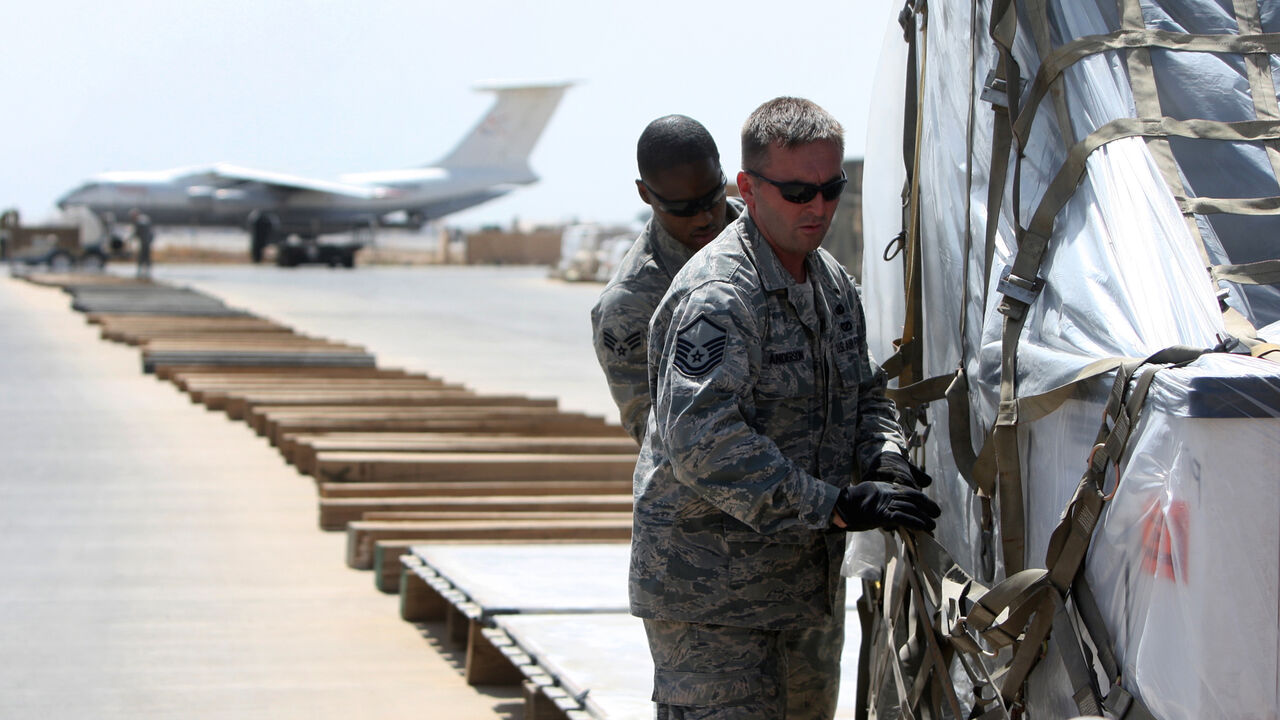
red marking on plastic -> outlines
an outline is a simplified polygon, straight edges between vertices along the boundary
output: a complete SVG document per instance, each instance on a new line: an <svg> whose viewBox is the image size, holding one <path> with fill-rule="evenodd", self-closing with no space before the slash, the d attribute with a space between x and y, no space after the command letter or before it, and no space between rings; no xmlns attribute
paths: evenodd
<svg viewBox="0 0 1280 720"><path fill-rule="evenodd" d="M1185 501L1173 500L1165 510L1158 497L1149 504L1142 521L1142 569L1144 573L1160 578L1178 582L1180 578L1185 579L1187 574L1187 540L1189 532L1189 509Z"/></svg>

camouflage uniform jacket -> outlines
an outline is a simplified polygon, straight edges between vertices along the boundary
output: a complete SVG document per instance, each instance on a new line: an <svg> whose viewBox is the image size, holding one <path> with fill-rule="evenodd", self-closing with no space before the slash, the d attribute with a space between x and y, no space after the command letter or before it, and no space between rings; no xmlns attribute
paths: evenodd
<svg viewBox="0 0 1280 720"><path fill-rule="evenodd" d="M831 255L821 248L806 257L808 283L797 285L745 213L684 267L659 305L651 323L649 364L654 406L634 477L635 507L629 584L632 614L647 618L770 629L822 623L833 610L845 544L845 532L828 528L837 493L884 450L901 451L903 443L894 405L884 395L884 374L867 353L863 309L852 280Z"/></svg>
<svg viewBox="0 0 1280 720"><path fill-rule="evenodd" d="M672 237L654 216L621 261L615 275L606 286L591 312L594 348L609 385L612 396L619 409L623 427L638 443L642 442L651 405L647 367L647 337L650 318L673 278L695 252ZM726 212L727 222L737 219L742 208L741 199L729 198Z"/></svg>

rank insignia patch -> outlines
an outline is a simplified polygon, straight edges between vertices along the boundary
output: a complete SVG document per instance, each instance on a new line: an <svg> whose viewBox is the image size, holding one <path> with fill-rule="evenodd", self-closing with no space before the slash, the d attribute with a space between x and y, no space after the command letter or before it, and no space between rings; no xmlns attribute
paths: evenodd
<svg viewBox="0 0 1280 720"><path fill-rule="evenodd" d="M702 376L715 367L723 360L727 339L727 332L702 314L677 332L674 366L682 373L691 377Z"/></svg>
<svg viewBox="0 0 1280 720"><path fill-rule="evenodd" d="M602 339L605 346L619 358L626 357L629 352L636 349L640 345L643 340L643 331L636 331L620 341L608 330L602 331Z"/></svg>

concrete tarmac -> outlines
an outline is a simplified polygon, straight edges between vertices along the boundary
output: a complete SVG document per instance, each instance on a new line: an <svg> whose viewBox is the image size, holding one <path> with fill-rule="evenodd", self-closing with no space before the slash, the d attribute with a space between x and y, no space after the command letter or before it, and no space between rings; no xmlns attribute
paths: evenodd
<svg viewBox="0 0 1280 720"><path fill-rule="evenodd" d="M314 266L284 269L268 265L157 265L153 277L164 282L191 287L216 296L230 304L290 326L301 332L365 346L377 356L379 365L425 372L485 393L508 393L557 398L565 410L586 412L616 423L619 417L593 349L589 313L604 285L597 283L570 283L548 280L545 267L431 266L362 266L352 271Z"/></svg>
<svg viewBox="0 0 1280 720"><path fill-rule="evenodd" d="M376 592L369 574L348 569L343 562L345 536L318 530L315 489L246 426L192 404L172 386L141 372L138 350L103 341L58 291L0 276L0 554L4 555L0 602L0 718L39 718L520 718L518 689L469 687L462 681L458 655L438 652L431 627L420 633L399 618L396 598Z"/></svg>

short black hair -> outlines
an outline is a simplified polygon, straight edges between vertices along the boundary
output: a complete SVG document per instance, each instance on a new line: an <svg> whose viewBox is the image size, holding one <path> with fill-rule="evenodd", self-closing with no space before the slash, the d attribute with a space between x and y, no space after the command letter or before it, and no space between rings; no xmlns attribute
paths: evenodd
<svg viewBox="0 0 1280 720"><path fill-rule="evenodd" d="M684 115L672 114L657 119L648 124L640 136L637 146L637 163L641 178L647 178L673 167L710 160L719 165L720 159L718 149L711 135L701 123Z"/></svg>

